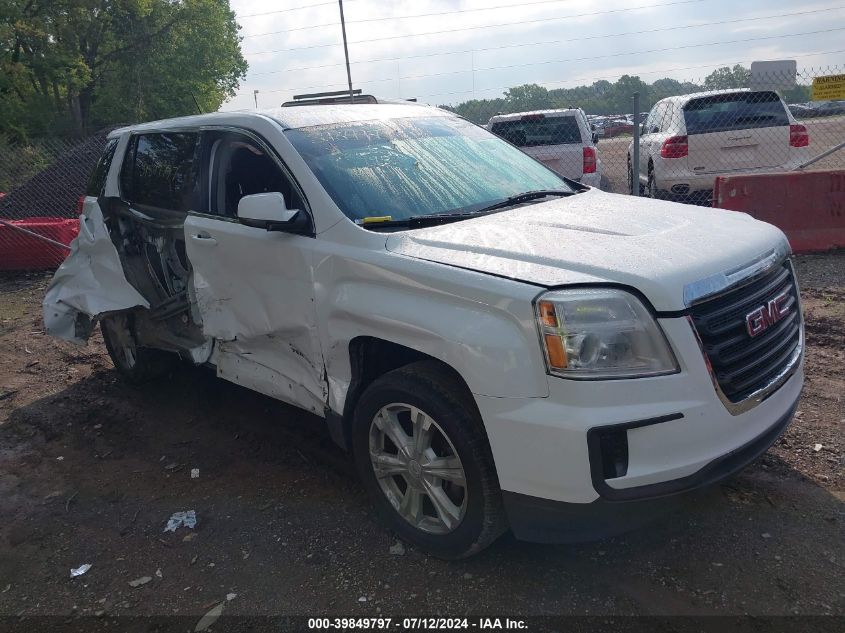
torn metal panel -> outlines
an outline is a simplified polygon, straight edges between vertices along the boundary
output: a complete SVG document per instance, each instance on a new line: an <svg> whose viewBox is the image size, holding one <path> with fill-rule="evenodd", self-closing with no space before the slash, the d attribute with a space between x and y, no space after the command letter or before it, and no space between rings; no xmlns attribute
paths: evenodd
<svg viewBox="0 0 845 633"><path fill-rule="evenodd" d="M246 348L233 341L219 343L215 357L217 376L279 400L301 407L321 416L325 415L325 410L327 394L323 383L314 379L313 368L289 362L289 357L274 350L275 346L287 346L287 342L267 340L270 337L262 337Z"/></svg>
<svg viewBox="0 0 845 633"><path fill-rule="evenodd" d="M184 224L187 255L193 266L193 288L190 295L201 318L203 334L218 340L218 374L227 379L321 414L329 397L323 359L316 327L312 263L313 239L303 236L287 235L198 215L189 215Z"/></svg>
<svg viewBox="0 0 845 633"><path fill-rule="evenodd" d="M46 329L49 334L77 344L85 344L96 320L101 314L138 307L149 308L149 303L126 279L118 253L110 238L99 206L93 198L86 200L84 212L80 219L80 229L78 237L71 243L71 252L56 272L47 290L43 303L43 316Z"/></svg>

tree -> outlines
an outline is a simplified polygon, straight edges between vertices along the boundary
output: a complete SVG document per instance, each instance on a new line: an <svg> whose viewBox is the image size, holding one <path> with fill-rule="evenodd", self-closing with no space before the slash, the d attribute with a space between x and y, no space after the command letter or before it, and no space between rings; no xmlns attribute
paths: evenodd
<svg viewBox="0 0 845 633"><path fill-rule="evenodd" d="M606 113L611 114L628 113L632 112L632 97L635 92L639 92L641 105L650 103L650 86L644 82L637 76L622 75L613 85L613 87L608 96L609 106L610 110Z"/></svg>
<svg viewBox="0 0 845 633"><path fill-rule="evenodd" d="M732 68L726 66L717 69L705 78L703 87L707 90L714 90L744 88L749 87L750 77L750 70L739 64L735 64Z"/></svg>
<svg viewBox="0 0 845 633"><path fill-rule="evenodd" d="M507 108L509 112L516 112L533 110L545 108L549 106L548 90L545 88L536 84L525 84L506 90L504 94Z"/></svg>
<svg viewBox="0 0 845 633"><path fill-rule="evenodd" d="M462 116L475 123L482 125L486 124L492 116L504 112L506 108L505 100L500 98L493 99L473 100L465 102L453 107L447 106L439 106L450 110Z"/></svg>
<svg viewBox="0 0 845 633"><path fill-rule="evenodd" d="M197 112L194 98L204 110L214 110L233 93L248 66L240 51L239 28L227 0L0 0L0 107L0 131L37 134L52 132L85 134L98 127L117 122L133 122Z"/></svg>

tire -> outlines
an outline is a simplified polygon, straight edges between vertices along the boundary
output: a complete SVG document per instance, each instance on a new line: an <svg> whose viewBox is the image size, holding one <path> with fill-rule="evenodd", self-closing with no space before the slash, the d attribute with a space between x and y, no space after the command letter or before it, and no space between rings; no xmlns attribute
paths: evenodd
<svg viewBox="0 0 845 633"><path fill-rule="evenodd" d="M138 347L134 329L134 320L131 314L123 312L100 319L101 332L109 355L115 367L125 380L133 384L142 384L158 379L169 373L173 369L176 359L175 355L161 350Z"/></svg>
<svg viewBox="0 0 845 633"><path fill-rule="evenodd" d="M471 397L459 382L432 360L409 365L381 376L365 390L355 408L352 431L353 453L358 473L379 514L402 539L439 558L456 559L473 555L488 546L507 529L501 494L486 434ZM445 479L432 474L437 466L442 466L437 472L448 475ZM416 448L417 437L425 449Z"/></svg>
<svg viewBox="0 0 845 633"><path fill-rule="evenodd" d="M648 181L647 188L649 197L661 200L668 199L665 191L660 190L654 174L653 168L650 168L648 174Z"/></svg>
<svg viewBox="0 0 845 633"><path fill-rule="evenodd" d="M630 195L634 195L634 177L632 167L629 160L627 168L628 186L628 192ZM637 184L639 187L639 196L643 196L645 192L642 184L638 180Z"/></svg>

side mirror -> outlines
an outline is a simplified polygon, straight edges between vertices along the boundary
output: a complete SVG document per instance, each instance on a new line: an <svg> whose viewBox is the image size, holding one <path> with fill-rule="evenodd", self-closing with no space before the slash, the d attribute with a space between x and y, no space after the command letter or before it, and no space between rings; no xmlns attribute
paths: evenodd
<svg viewBox="0 0 845 633"><path fill-rule="evenodd" d="M599 141L599 133L594 131L592 134L592 139L594 144L597 144Z"/></svg>
<svg viewBox="0 0 845 633"><path fill-rule="evenodd" d="M640 130L640 134L641 136L647 134L645 122L644 121L641 125Z"/></svg>
<svg viewBox="0 0 845 633"><path fill-rule="evenodd" d="M238 202L238 218L242 224L256 228L263 228L269 231L275 231L297 233L307 232L309 227L307 215L302 211L295 209L288 209L283 195L278 192L269 192L245 196Z"/></svg>

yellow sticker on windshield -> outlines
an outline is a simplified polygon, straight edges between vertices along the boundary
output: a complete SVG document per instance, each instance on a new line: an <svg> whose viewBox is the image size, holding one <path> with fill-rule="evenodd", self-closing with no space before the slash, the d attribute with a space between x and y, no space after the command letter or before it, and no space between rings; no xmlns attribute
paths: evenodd
<svg viewBox="0 0 845 633"><path fill-rule="evenodd" d="M371 216L360 219L360 223L363 224L386 222L392 221L392 216Z"/></svg>

